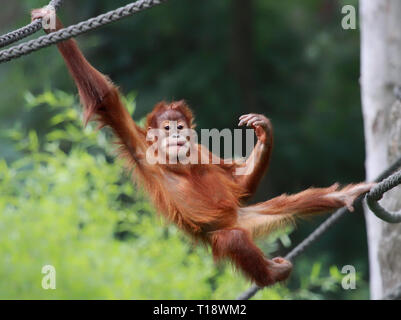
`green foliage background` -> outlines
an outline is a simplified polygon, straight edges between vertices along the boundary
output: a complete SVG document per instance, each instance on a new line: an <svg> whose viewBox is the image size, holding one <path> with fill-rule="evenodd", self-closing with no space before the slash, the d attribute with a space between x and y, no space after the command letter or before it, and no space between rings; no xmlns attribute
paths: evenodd
<svg viewBox="0 0 401 320"><path fill-rule="evenodd" d="M217 1L172 0L167 4L78 38L80 45L90 61L114 80L126 95L125 103L136 120L140 120L157 100L186 98L196 111L198 127L234 128L239 115L249 112L264 113L273 120L276 142L271 169L253 202L259 201L286 192L296 192L311 185L324 186L337 181L344 183L364 179L363 165L364 155L362 122L359 97L359 33L341 29L341 4L356 4L356 1L306 0L301 2L252 0L248 11L240 6L244 1L227 0ZM91 124L83 130L75 89L55 48L51 47L31 55L0 66L0 299L233 299L250 285L228 266L214 266L209 251L195 246L174 227L164 225L142 192L132 184L120 161L116 160L110 133L106 129L98 133ZM291 281L259 292L257 299L355 299L368 298L366 240L363 217L358 211L340 223L297 260ZM295 230L288 229L259 242L268 255L283 255L314 228L323 218L301 221ZM67 25L128 3L122 0L110 1L66 2L60 14ZM11 2L0 14L0 30L7 31L27 22L27 11L47 3L41 0L29 1ZM358 275L357 290L340 290L342 265L355 265ZM55 265L57 273L57 290L42 290L42 267L47 264ZM249 12L251 19L247 24L241 18Z"/></svg>

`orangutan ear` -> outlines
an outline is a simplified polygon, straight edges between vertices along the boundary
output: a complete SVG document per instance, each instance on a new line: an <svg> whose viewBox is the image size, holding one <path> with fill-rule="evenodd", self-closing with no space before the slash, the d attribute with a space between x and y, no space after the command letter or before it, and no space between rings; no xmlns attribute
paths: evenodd
<svg viewBox="0 0 401 320"><path fill-rule="evenodd" d="M151 143L155 142L155 135L153 133L149 132L152 128L153 129L150 125L147 129L146 136L146 140L148 145L153 144Z"/></svg>

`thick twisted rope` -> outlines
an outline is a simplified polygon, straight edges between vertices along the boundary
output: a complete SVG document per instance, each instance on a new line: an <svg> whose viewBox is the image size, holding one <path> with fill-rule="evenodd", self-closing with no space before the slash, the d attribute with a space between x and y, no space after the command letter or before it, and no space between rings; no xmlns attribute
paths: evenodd
<svg viewBox="0 0 401 320"><path fill-rule="evenodd" d="M316 229L307 237L287 254L284 258L291 261L293 260L302 253L323 234L332 226L343 216L348 212L347 208L345 207L338 210L334 213L327 219ZM379 182L382 181L369 192L368 197L372 191L373 195L378 194L382 191L391 189L391 186L397 182L398 185L401 181L400 178L401 172L397 172L387 179L383 181L382 180L387 177L391 174L396 170L401 167L401 158L399 158L394 164L387 169L375 179L375 182ZM249 299L255 295L262 288L258 286L254 285L247 290L238 296L236 300L245 300ZM355 205L361 203L364 197L360 196L355 202ZM375 191L377 187L379 191Z"/></svg>
<svg viewBox="0 0 401 320"><path fill-rule="evenodd" d="M371 211L379 218L389 223L401 223L401 213L393 212L388 211L381 206L378 202L382 198L384 193L397 186L401 183L401 170L395 174L382 181L381 183L377 185L367 194L366 199L368 205Z"/></svg>
<svg viewBox="0 0 401 320"><path fill-rule="evenodd" d="M42 27L42 19L38 19L23 27L16 30L10 32L2 36L0 36L0 48L4 47L10 44L18 41L35 33L41 29ZM53 7L57 10L61 5L63 1L64 0L51 0L48 5Z"/></svg>
<svg viewBox="0 0 401 320"><path fill-rule="evenodd" d="M6 62L40 49L74 37L105 25L144 10L155 6L167 1L168 0L140 0L135 2L90 19L46 35L10 48L6 50L0 51L0 63Z"/></svg>

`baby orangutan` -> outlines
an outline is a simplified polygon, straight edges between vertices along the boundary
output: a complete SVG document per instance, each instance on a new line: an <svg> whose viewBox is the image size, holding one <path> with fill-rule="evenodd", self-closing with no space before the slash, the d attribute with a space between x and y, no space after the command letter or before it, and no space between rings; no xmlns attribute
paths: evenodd
<svg viewBox="0 0 401 320"><path fill-rule="evenodd" d="M282 258L267 259L253 241L254 237L266 235L273 229L291 222L295 216L326 212L345 206L352 210L352 204L358 196L369 191L373 184L361 183L347 186L341 189L337 184L327 188L311 188L293 195L283 195L264 202L248 206L243 205L244 200L254 193L269 164L273 143L272 123L265 116L257 114L241 115L239 125L245 125L253 128L258 140L249 158L242 164L233 162L228 164L201 145L189 140L186 132L194 126L192 112L184 101L166 102L159 102L146 118L146 129L139 127L133 120L123 105L117 87L104 75L91 66L82 54L74 40L68 40L58 44L58 48L77 86L84 111L85 123L94 118L100 125L111 127L121 146L120 151L125 158L134 178L148 193L157 210L170 222L174 223L194 239L211 247L215 260L228 259L249 279L261 287L270 285L288 278L293 264ZM55 12L47 8L32 11L32 19L44 18ZM168 159L164 163L150 160L148 149L156 143L158 147L153 156ZM180 159L185 158L191 160L202 157L215 160L207 163L199 161L188 161L184 164ZM61 22L57 19L56 30L62 28ZM235 174L238 169L243 170L241 175ZM153 132L158 132L157 139Z"/></svg>

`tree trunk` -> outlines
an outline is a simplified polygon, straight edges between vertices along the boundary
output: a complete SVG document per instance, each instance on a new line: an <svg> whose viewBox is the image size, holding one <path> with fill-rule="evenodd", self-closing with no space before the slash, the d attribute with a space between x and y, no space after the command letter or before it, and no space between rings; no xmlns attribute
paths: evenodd
<svg viewBox="0 0 401 320"><path fill-rule="evenodd" d="M367 180L371 181L398 158L401 154L401 103L397 101L393 92L395 86L401 86L401 0L360 0L361 34L361 85L366 147L366 162ZM369 250L370 278L371 299L379 299L388 293L401 282L401 224L391 225L376 218L372 212L365 208ZM401 193L399 187L397 189L387 193L381 202L384 207L390 210L399 210L401 206Z"/></svg>

